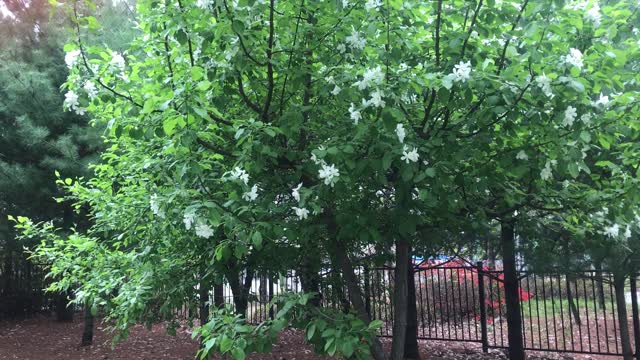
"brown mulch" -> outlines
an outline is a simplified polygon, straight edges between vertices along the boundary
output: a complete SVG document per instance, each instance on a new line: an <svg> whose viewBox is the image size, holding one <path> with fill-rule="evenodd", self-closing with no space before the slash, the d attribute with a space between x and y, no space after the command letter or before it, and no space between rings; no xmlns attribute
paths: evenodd
<svg viewBox="0 0 640 360"><path fill-rule="evenodd" d="M68 360L101 359L118 360L193 359L197 348L197 342L192 339L188 328L178 329L176 336L168 336L163 325L155 325L150 332L144 326L134 326L128 339L112 348L112 334L107 331L105 324L98 323L95 330L94 345L83 348L79 346L82 329L81 317L74 323L60 323L49 317L36 317L29 320L0 322L0 360ZM508 359L501 350L492 350L487 354L483 354L477 344L429 341L420 343L422 360L445 360L449 359L480 360ZM315 355L312 349L306 344L300 331L286 330L281 336L278 343L274 345L272 354L252 354L247 357L254 360L324 360L328 358ZM615 359L615 357L606 357L549 353L543 354L531 353L528 359L595 359L593 360ZM390 339L383 339L384 348L390 348Z"/></svg>

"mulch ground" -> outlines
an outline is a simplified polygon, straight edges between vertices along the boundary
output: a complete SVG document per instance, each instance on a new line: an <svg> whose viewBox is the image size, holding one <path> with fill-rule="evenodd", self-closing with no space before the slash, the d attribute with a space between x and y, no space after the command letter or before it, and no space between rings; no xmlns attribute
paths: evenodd
<svg viewBox="0 0 640 360"><path fill-rule="evenodd" d="M176 336L168 336L163 325L155 325L150 332L144 326L136 326L132 328L129 338L112 349L112 334L107 331L105 324L98 323L95 330L94 345L83 348L79 346L82 329L82 322L60 323L49 317L36 317L28 320L0 322L0 360L84 360L103 359L118 360L193 359L197 348L197 342L191 339L189 330L185 328L178 330ZM422 360L446 360L450 359L477 360L507 359L503 352L493 349L489 354L485 354L474 344L429 341L421 343ZM254 360L326 360L327 358L315 355L310 347L305 344L301 331L287 330L282 335L270 354L252 354L247 357ZM529 359L588 359L601 360L616 359L616 357L608 357L549 353L547 354L530 354ZM390 347L389 339L383 339L385 349Z"/></svg>

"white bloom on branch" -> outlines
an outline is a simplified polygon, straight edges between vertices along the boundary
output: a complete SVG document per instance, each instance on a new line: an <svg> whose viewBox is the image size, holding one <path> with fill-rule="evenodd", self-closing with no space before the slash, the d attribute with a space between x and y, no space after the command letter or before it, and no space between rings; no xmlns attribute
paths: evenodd
<svg viewBox="0 0 640 360"><path fill-rule="evenodd" d="M120 71L124 71L125 65L125 61L122 55L118 52L112 52L112 58L110 62L111 65Z"/></svg>
<svg viewBox="0 0 640 360"><path fill-rule="evenodd" d="M72 91L68 91L65 95L64 105L68 108L70 108L74 109L79 106L78 97L78 96L75 92L71 90Z"/></svg>
<svg viewBox="0 0 640 360"><path fill-rule="evenodd" d="M525 151L524 150L520 150L516 156L516 159L520 160L527 161L529 158Z"/></svg>
<svg viewBox="0 0 640 360"><path fill-rule="evenodd" d="M400 143L403 143L406 136L406 131L403 124L399 123L400 124L397 124L395 131Z"/></svg>
<svg viewBox="0 0 640 360"><path fill-rule="evenodd" d="M207 224L202 222L201 222L197 224L196 223L195 230L196 234L198 237L205 238L210 238L214 233L213 229Z"/></svg>
<svg viewBox="0 0 640 360"><path fill-rule="evenodd" d="M569 105L565 111L563 120L562 124L567 127L569 127L573 125L577 116L577 112L576 108L573 107Z"/></svg>
<svg viewBox="0 0 640 360"><path fill-rule="evenodd" d="M590 125L592 120L592 115L588 113L584 113L580 118L581 121L586 125Z"/></svg>
<svg viewBox="0 0 640 360"><path fill-rule="evenodd" d="M386 104L384 100L383 99L384 94L381 90L377 89L375 91L371 93L371 99L366 103L372 105L375 107L384 108Z"/></svg>
<svg viewBox="0 0 640 360"><path fill-rule="evenodd" d="M97 90L95 85L91 80L87 80L84 84L83 88L89 97L91 99L95 99L97 96Z"/></svg>
<svg viewBox="0 0 640 360"><path fill-rule="evenodd" d="M586 20L592 22L595 28L599 27L601 22L601 19L600 8L597 2L593 4L593 5L586 13L584 17Z"/></svg>
<svg viewBox="0 0 640 360"><path fill-rule="evenodd" d="M183 216L183 222L187 230L190 230L195 222L196 216L195 212L185 212Z"/></svg>
<svg viewBox="0 0 640 360"><path fill-rule="evenodd" d="M249 178L249 176L247 172L239 167L235 167L230 173L229 171L229 179L233 181L237 180L241 180L245 185L248 184Z"/></svg>
<svg viewBox="0 0 640 360"><path fill-rule="evenodd" d="M159 218L164 218L165 214L163 210L161 209L158 196L157 194L152 194L149 201L151 211L157 216L161 217Z"/></svg>
<svg viewBox="0 0 640 360"><path fill-rule="evenodd" d="M292 195L295 200L299 202L300 200L300 196L299 191L301 188L303 184L302 182L298 184L298 186L292 189Z"/></svg>
<svg viewBox="0 0 640 360"><path fill-rule="evenodd" d="M341 54L346 52L346 48L345 44L341 44L343 43L337 45L337 49Z"/></svg>
<svg viewBox="0 0 640 360"><path fill-rule="evenodd" d="M295 211L296 216L298 216L299 220L303 220L308 218L309 212L306 208L303 208L293 207L294 213Z"/></svg>
<svg viewBox="0 0 640 360"><path fill-rule="evenodd" d="M339 171L335 166L334 164L329 165L323 164L322 163L322 167L319 171L318 177L322 180L323 180L325 185L330 185L332 188L340 175Z"/></svg>
<svg viewBox="0 0 640 360"><path fill-rule="evenodd" d="M403 154L401 158L401 160L405 161L407 164L411 162L417 162L419 158L419 155L417 150L418 149L414 147L410 152L408 146L405 145L403 148Z"/></svg>
<svg viewBox="0 0 640 360"><path fill-rule="evenodd" d="M352 103L351 102L349 109L350 117L353 121L355 126L356 126L361 118L361 114L359 110L356 110L355 105Z"/></svg>
<svg viewBox="0 0 640 360"><path fill-rule="evenodd" d="M465 62L461 61L461 62L455 65L452 73L453 77L453 80L457 82L465 82L470 79L471 70L472 70L470 61Z"/></svg>
<svg viewBox="0 0 640 360"><path fill-rule="evenodd" d="M551 161L547 161L544 168L542 170L540 174L542 180L545 181L550 180L552 177Z"/></svg>
<svg viewBox="0 0 640 360"><path fill-rule="evenodd" d="M600 92L599 99L594 102L594 106L601 107L607 107L610 101L609 97L601 93Z"/></svg>
<svg viewBox="0 0 640 360"><path fill-rule="evenodd" d="M631 234L631 229L629 225L627 225L625 230L624 235L625 239L627 239L631 238L632 232Z"/></svg>
<svg viewBox="0 0 640 360"><path fill-rule="evenodd" d="M551 98L554 96L552 92L551 85L551 81L543 72L543 74L536 77L535 80L538 87L540 87L543 92L546 96Z"/></svg>
<svg viewBox="0 0 640 360"><path fill-rule="evenodd" d="M211 0L197 0L196 2L196 6L202 9L207 9L211 4Z"/></svg>
<svg viewBox="0 0 640 360"><path fill-rule="evenodd" d="M353 49L357 49L360 50L364 49L364 48L366 44L366 39L361 36L360 32L356 31L358 30L353 29L351 34L347 37L345 39L346 43Z"/></svg>
<svg viewBox="0 0 640 360"><path fill-rule="evenodd" d="M608 236L609 237L614 238L618 236L620 228L618 224L613 224L615 225L605 227L604 231L604 235Z"/></svg>
<svg viewBox="0 0 640 360"><path fill-rule="evenodd" d="M79 50L71 50L65 54L65 62L68 68L71 69L76 64L78 59L81 55L81 51Z"/></svg>
<svg viewBox="0 0 640 360"><path fill-rule="evenodd" d="M357 86L359 90L363 90L373 85L378 85L382 83L384 79L384 74L380 66L378 66L372 69L368 69L364 72L362 80L356 82L353 86Z"/></svg>
<svg viewBox="0 0 640 360"><path fill-rule="evenodd" d="M335 96L339 94L341 90L341 88L337 85L336 84L334 88L331 92L331 94Z"/></svg>
<svg viewBox="0 0 640 360"><path fill-rule="evenodd" d="M368 11L370 11L374 9L377 9L383 5L382 0L367 0L367 1L365 4L365 9Z"/></svg>
<svg viewBox="0 0 640 360"><path fill-rule="evenodd" d="M250 191L244 193L242 197L245 201L247 201L252 202L256 200L258 196L258 188L257 184L254 184L251 189Z"/></svg>
<svg viewBox="0 0 640 360"><path fill-rule="evenodd" d="M577 49L573 48L571 48L569 54L565 56L564 61L568 64L580 68L578 69L582 69L583 65L583 55L581 51Z"/></svg>

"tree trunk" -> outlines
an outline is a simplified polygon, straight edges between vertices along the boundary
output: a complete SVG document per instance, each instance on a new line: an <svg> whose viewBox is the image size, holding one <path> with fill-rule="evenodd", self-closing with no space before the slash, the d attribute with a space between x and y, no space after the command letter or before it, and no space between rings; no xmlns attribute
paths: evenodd
<svg viewBox="0 0 640 360"><path fill-rule="evenodd" d="M94 332L94 317L91 310L91 306L86 303L84 311L84 325L81 343L81 346L88 346L92 345Z"/></svg>
<svg viewBox="0 0 640 360"><path fill-rule="evenodd" d="M209 289L210 289L208 284L205 280L201 280L199 286L199 316L200 324L203 325L209 321Z"/></svg>
<svg viewBox="0 0 640 360"><path fill-rule="evenodd" d="M573 294L571 286L572 282L576 283L575 282L575 281L571 275L567 273L566 278L567 296L570 310L573 316L573 318L578 326L581 326L581 319L580 314L574 300Z"/></svg>
<svg viewBox="0 0 640 360"><path fill-rule="evenodd" d="M605 296L604 283L602 273L602 261L598 260L594 265L595 269L595 278L597 289L597 293L599 305L600 305L602 310L606 310L606 300Z"/></svg>
<svg viewBox="0 0 640 360"><path fill-rule="evenodd" d="M235 273L228 277L229 284L231 288L233 295L233 299L235 306L235 310L237 314L247 317L248 303L248 299L250 287L254 276L252 268L247 266L246 275L244 279L244 284L242 281L242 277L241 273Z"/></svg>
<svg viewBox="0 0 640 360"><path fill-rule="evenodd" d="M504 275L504 286L508 329L509 355L509 360L524 360L525 356L522 332L522 322L520 308L519 295L518 276L516 266L515 242L514 227L512 220L501 220L501 235Z"/></svg>
<svg viewBox="0 0 640 360"><path fill-rule="evenodd" d="M329 235L331 256L335 258L343 275L343 279L346 284L349 298L359 318L367 324L371 322L369 315L367 314L362 292L359 285L352 263L345 249L340 247L340 243L337 237L337 226L334 215L331 211L327 211L327 228ZM387 360L379 340L376 336L372 341L371 350L372 355L375 360Z"/></svg>
<svg viewBox="0 0 640 360"><path fill-rule="evenodd" d="M391 357L392 360L402 360L404 356L404 347L406 339L407 323L407 309L408 303L407 299L408 293L408 279L407 275L408 271L408 264L410 260L409 253L409 246L406 240L397 240L395 247L396 256L394 276L395 277L394 296L394 318Z"/></svg>
<svg viewBox="0 0 640 360"><path fill-rule="evenodd" d="M614 284L615 296L619 327L620 337L623 359L626 360L633 360L633 353L630 338L625 296L625 276L615 271L614 276Z"/></svg>
<svg viewBox="0 0 640 360"><path fill-rule="evenodd" d="M71 296L71 292L69 291L64 293L59 293L55 295L55 309L56 317L57 321L62 322L73 322L73 309L69 305L69 297Z"/></svg>
<svg viewBox="0 0 640 360"><path fill-rule="evenodd" d="M219 285L217 282L214 286L214 304L217 308L221 308L225 305L224 294L223 295L224 289L224 282L220 282Z"/></svg>
<svg viewBox="0 0 640 360"><path fill-rule="evenodd" d="M315 296L310 300L310 304L317 307L321 306L322 296L320 289L319 264L320 258L315 256L304 256L300 272L301 285L304 293L315 293Z"/></svg>
<svg viewBox="0 0 640 360"><path fill-rule="evenodd" d="M416 360L420 359L418 343L418 320L416 296L416 289L414 267L410 256L408 261L407 272L408 289L407 298L407 322L404 355L404 359L409 359ZM411 251L408 252L411 256Z"/></svg>

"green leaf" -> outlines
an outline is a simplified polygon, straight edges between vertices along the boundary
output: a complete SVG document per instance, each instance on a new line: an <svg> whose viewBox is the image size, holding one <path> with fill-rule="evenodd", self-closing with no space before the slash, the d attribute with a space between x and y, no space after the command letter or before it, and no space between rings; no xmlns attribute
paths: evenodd
<svg viewBox="0 0 640 360"><path fill-rule="evenodd" d="M307 340L311 340L313 337L315 333L316 329L316 325L315 323L311 323L307 329L306 336Z"/></svg>
<svg viewBox="0 0 640 360"><path fill-rule="evenodd" d="M232 356L234 360L244 360L245 358L245 353L243 349L241 348L237 348L236 346L231 352Z"/></svg>
<svg viewBox="0 0 640 360"><path fill-rule="evenodd" d="M233 340L225 335L223 335L222 339L220 342L220 351L224 353L230 350L233 344Z"/></svg>

